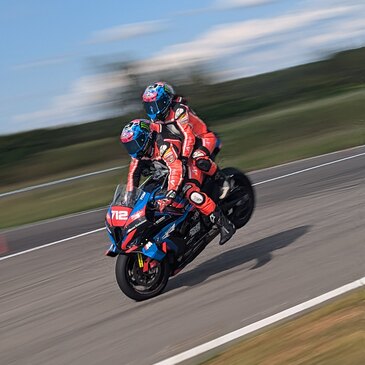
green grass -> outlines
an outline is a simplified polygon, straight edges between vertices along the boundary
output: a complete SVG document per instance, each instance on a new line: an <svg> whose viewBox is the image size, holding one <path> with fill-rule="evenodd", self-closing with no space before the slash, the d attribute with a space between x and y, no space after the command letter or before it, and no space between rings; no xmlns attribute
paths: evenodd
<svg viewBox="0 0 365 365"><path fill-rule="evenodd" d="M365 307L365 290L362 288L340 298L296 319L280 324L231 346L202 364L207 365L327 365L363 365L365 360L364 331Z"/></svg>
<svg viewBox="0 0 365 365"><path fill-rule="evenodd" d="M107 138L73 145L55 149L35 154L24 160L21 160L16 163L12 164L1 172L0 192L16 189L27 186L40 183L104 169L128 163L129 158L125 152L121 147L117 136L114 138Z"/></svg>
<svg viewBox="0 0 365 365"><path fill-rule="evenodd" d="M223 149L222 160L223 164L233 164L249 170L260 168L311 156L326 153L353 146L365 144L365 90L356 92L312 102L304 103L298 106L271 112L245 120L241 120L221 125L217 130L222 137L223 143Z"/></svg>
<svg viewBox="0 0 365 365"><path fill-rule="evenodd" d="M13 196L2 198L0 202L0 216L1 228L10 227L64 215L103 206L107 204L112 198L116 185L120 182L121 178L125 180L125 172L122 174L114 171L105 175L101 175L56 186L37 190L31 193L23 193Z"/></svg>
<svg viewBox="0 0 365 365"><path fill-rule="evenodd" d="M243 120L224 121L215 129L223 140L223 149L218 161L223 166L236 166L248 171L359 145L365 144L365 89L313 102L303 103L297 106L269 112ZM109 202L120 175L126 173L125 169L102 175L44 189L0 199L0 228L10 227L105 205ZM27 161L19 162L13 166L11 172L3 172L7 177L9 183L2 182L1 191L6 191L33 184L129 163L117 137L82 143L37 154Z"/></svg>

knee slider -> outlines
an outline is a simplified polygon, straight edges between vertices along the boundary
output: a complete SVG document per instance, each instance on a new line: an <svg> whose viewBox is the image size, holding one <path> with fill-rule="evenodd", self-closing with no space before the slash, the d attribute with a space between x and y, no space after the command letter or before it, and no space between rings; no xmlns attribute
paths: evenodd
<svg viewBox="0 0 365 365"><path fill-rule="evenodd" d="M194 191L189 195L189 200L193 203L197 205L201 205L204 204L205 200L205 196L202 193Z"/></svg>
<svg viewBox="0 0 365 365"><path fill-rule="evenodd" d="M196 161L196 166L201 170L205 172L207 172L211 169L212 163L210 159L208 158L198 158Z"/></svg>

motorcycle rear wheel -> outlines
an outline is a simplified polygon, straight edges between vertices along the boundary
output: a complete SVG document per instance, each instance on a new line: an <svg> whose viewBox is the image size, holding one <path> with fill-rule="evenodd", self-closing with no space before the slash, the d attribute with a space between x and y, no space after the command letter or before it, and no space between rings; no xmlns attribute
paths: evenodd
<svg viewBox="0 0 365 365"><path fill-rule="evenodd" d="M154 297L160 294L166 286L170 273L170 267L166 259L164 259L146 273L144 273L142 268L139 267L136 253L129 255L119 255L116 262L115 272L118 285L124 294L135 301L143 301Z"/></svg>
<svg viewBox="0 0 365 365"><path fill-rule="evenodd" d="M242 195L243 203L234 207L232 212L228 216L237 229L241 228L248 223L253 213L255 205L255 195L254 190L252 184L250 180L244 173L239 170L235 168L228 167L222 170L226 175L231 176L234 183L233 191L231 196L228 196L228 201L230 197L234 197Z"/></svg>

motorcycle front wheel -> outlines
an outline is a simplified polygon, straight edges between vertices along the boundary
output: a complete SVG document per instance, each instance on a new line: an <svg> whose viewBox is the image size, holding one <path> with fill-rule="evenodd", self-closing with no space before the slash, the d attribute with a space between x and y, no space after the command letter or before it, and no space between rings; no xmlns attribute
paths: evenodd
<svg viewBox="0 0 365 365"><path fill-rule="evenodd" d="M139 266L137 254L130 254L128 255L119 255L116 262L116 266L115 270L117 283L124 294L130 298L137 301L141 301L149 299L158 295L162 292L166 285L170 274L170 267L166 258L160 262L156 261L156 265L148 270L147 272L143 272L143 268Z"/></svg>

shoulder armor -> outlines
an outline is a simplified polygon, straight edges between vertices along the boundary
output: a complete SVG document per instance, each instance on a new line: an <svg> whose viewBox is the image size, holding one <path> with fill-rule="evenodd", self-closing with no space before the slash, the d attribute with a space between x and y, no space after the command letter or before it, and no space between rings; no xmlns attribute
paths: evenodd
<svg viewBox="0 0 365 365"><path fill-rule="evenodd" d="M183 115L187 112L187 108L184 104L178 103L174 103L173 107L174 115L175 119L177 119Z"/></svg>
<svg viewBox="0 0 365 365"><path fill-rule="evenodd" d="M164 138L160 135L158 135L157 138L156 143L157 141L157 146L159 150L159 154L161 157L165 154L166 150L170 147L170 142L164 140Z"/></svg>

